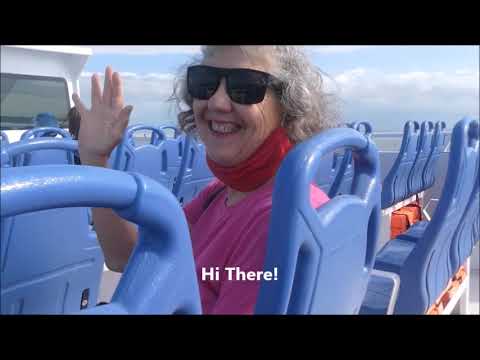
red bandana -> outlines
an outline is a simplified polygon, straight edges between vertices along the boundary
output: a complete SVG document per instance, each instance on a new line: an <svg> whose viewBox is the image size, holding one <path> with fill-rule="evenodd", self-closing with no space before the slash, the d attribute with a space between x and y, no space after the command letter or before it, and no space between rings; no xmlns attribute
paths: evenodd
<svg viewBox="0 0 480 360"><path fill-rule="evenodd" d="M231 167L225 167L216 163L207 156L207 162L210 169L217 178L226 185L240 192L249 192L254 190L264 184L273 177L287 153L293 146L288 137L286 131L283 127L279 127L272 132L258 149L247 159L238 165Z"/></svg>

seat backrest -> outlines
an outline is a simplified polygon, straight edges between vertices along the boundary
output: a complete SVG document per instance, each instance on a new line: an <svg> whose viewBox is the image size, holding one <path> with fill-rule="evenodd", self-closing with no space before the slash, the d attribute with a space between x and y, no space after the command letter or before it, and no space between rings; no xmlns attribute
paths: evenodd
<svg viewBox="0 0 480 360"><path fill-rule="evenodd" d="M76 311L96 304L104 261L102 252L95 235L90 229L88 215L88 208L82 207L37 211L26 214L17 213L4 217L3 209L22 204L27 209L36 205L43 183L30 184L31 192L25 191L20 197L10 198L9 186L28 187L16 173L46 174L47 165L37 166L14 167L8 166L11 158L26 153L46 151L50 149L58 151L76 151L78 142L70 140L38 138L32 140L13 143L2 150L2 161L6 164L2 169L1 195L2 199L1 242L0 266L1 270L1 314L59 314ZM62 192L51 195L61 198ZM63 165L68 169L75 166Z"/></svg>
<svg viewBox="0 0 480 360"><path fill-rule="evenodd" d="M262 281L256 307L256 313L271 314L353 314L358 312L366 291L369 274L372 268L377 240L380 211L380 177L378 152L375 146L369 139L353 129L338 128L326 130L308 140L298 144L291 150L283 161L275 179L268 243L264 270L274 272L277 267L278 281ZM312 209L310 201L310 186L318 169L322 156L341 147L349 147L354 151L355 169L352 195L340 195L330 200L318 209Z"/></svg>
<svg viewBox="0 0 480 360"><path fill-rule="evenodd" d="M9 139L6 133L2 131L0 133L0 146L5 146L5 145L9 144Z"/></svg>
<svg viewBox="0 0 480 360"><path fill-rule="evenodd" d="M193 137L193 136L189 135L185 137L183 157L175 186L173 192L177 197L181 204L186 204L190 201L206 186L215 178L208 166L206 159L206 154L205 145L199 142Z"/></svg>
<svg viewBox="0 0 480 360"><path fill-rule="evenodd" d="M148 176L172 190L173 184L173 179L169 177L168 170L170 160L166 145L166 136L159 128L146 125L134 125L126 129L122 141L114 151L112 168L116 170L125 171L137 172L143 175ZM134 140L134 136L137 131L151 131L150 143L137 146Z"/></svg>
<svg viewBox="0 0 480 360"><path fill-rule="evenodd" d="M339 171L341 164L341 158L340 154L336 153L330 153L323 156L320 162L317 174L314 178L314 182L325 194L329 194L334 180Z"/></svg>
<svg viewBox="0 0 480 360"><path fill-rule="evenodd" d="M73 164L73 154L78 151L78 143L76 140L68 139L51 138L39 137L40 138L27 139L5 145L1 149L0 167L13 167L37 165L52 164Z"/></svg>
<svg viewBox="0 0 480 360"><path fill-rule="evenodd" d="M20 166L43 165L50 164L74 164L74 151L66 151L68 150L58 148L54 149L47 149L45 148L40 150L36 150L16 156L13 160L13 166ZM57 127L40 127L38 128L34 128L26 131L21 135L20 142L30 142L36 139L59 140L58 136L63 139L70 140L72 139L71 135L66 131Z"/></svg>
<svg viewBox="0 0 480 360"><path fill-rule="evenodd" d="M345 149L343 154L335 154L334 162L338 162L340 166L330 189L328 192L329 197L332 198L340 194L351 194L353 177L354 173L354 162L352 156L352 151L349 149ZM371 136L372 130L372 125L366 121L361 122L355 122L347 124L347 126L361 132L366 136ZM364 127L364 131L361 130L362 126Z"/></svg>
<svg viewBox="0 0 480 360"><path fill-rule="evenodd" d="M438 121L435 125L431 149L425 165L422 177L423 181L422 188L424 190L429 188L434 185L435 179L436 165L441 152L443 151L446 145L445 143L446 137L445 130L447 125L442 121Z"/></svg>
<svg viewBox="0 0 480 360"><path fill-rule="evenodd" d="M382 209L386 209L394 204L407 198L408 196L408 177L412 168L416 155L417 143L419 135L419 124L416 122L409 121L405 124L401 147L397 157L392 167L382 183Z"/></svg>
<svg viewBox="0 0 480 360"><path fill-rule="evenodd" d="M415 247L406 260L400 274L401 279L400 288L395 313L423 314L431 306L445 288L454 273L450 259L450 250L454 235L465 211L474 186L478 154L478 131L473 130L478 127L478 123L465 117L455 125L452 134L451 145L448 168L442 194L433 217L424 231L422 238L418 240Z"/></svg>
<svg viewBox="0 0 480 360"><path fill-rule="evenodd" d="M40 212L61 207L71 208L81 206L112 208L122 217L139 225L139 238L114 294L110 304L80 311L79 314L168 314L177 313L192 314L201 312L200 300L191 244L188 227L183 211L170 191L150 178L136 173L126 173L103 168L80 166L43 166L36 169L30 167L6 169L1 175L1 220L29 212ZM76 274L81 268L91 266L93 261L90 257L77 262L73 268ZM63 290L71 288L72 284L58 284ZM57 292L59 303L63 301L63 293ZM65 245L69 239L64 239Z"/></svg>
<svg viewBox="0 0 480 360"><path fill-rule="evenodd" d="M469 199L465 210L457 229L454 234L450 249L450 259L453 272L454 274L471 254L474 247L479 238L478 227L478 223L480 215L480 200L479 196L480 190L480 175L478 150L477 155L473 189ZM471 131L475 131L474 127L472 127ZM478 133L478 125L476 130Z"/></svg>
<svg viewBox="0 0 480 360"><path fill-rule="evenodd" d="M434 124L430 121L426 121L421 124L420 134L417 145L416 157L408 178L408 193L407 197L423 191L423 174L429 156L431 152L432 146L432 141L434 129Z"/></svg>
<svg viewBox="0 0 480 360"><path fill-rule="evenodd" d="M173 138L165 138L167 152L168 156L168 168L167 172L170 179L173 179L172 186L172 192L175 187L175 183L179 173L181 165L183 154L185 150L185 141L186 135L177 128L172 126L162 126L160 129L165 132L167 130L174 130Z"/></svg>

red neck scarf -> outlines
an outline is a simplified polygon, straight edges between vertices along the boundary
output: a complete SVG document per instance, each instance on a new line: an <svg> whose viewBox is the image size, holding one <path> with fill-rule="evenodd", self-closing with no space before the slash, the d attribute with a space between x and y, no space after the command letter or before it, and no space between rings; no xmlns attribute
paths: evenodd
<svg viewBox="0 0 480 360"><path fill-rule="evenodd" d="M232 167L225 167L218 164L212 160L207 156L207 162L210 169L217 178L226 185L240 192L249 192L254 190L273 178L283 159L293 146L288 137L286 131L282 126L273 131L253 154L243 162Z"/></svg>

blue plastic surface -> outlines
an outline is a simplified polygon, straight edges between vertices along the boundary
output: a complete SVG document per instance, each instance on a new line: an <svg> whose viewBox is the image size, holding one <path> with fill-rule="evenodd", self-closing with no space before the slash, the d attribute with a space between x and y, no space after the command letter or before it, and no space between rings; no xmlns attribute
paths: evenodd
<svg viewBox="0 0 480 360"><path fill-rule="evenodd" d="M168 168L167 172L170 179L171 179L170 183L172 184L171 191L178 191L175 184L180 171L183 155L185 148L186 135L177 128L172 126L164 126L160 128L162 131L169 130L174 130L174 138L166 138L165 143L166 141L165 147L166 146L168 157Z"/></svg>
<svg viewBox="0 0 480 360"><path fill-rule="evenodd" d="M479 196L480 190L480 175L478 150L477 148L477 155L473 189L468 201L466 208L460 222L454 235L450 250L450 256L453 272L455 273L471 254L474 246L479 240L478 225L480 214L480 200ZM478 122L476 122L476 130L474 125L471 127L471 131L477 133L477 139L478 137Z"/></svg>
<svg viewBox="0 0 480 360"><path fill-rule="evenodd" d="M408 179L408 196L410 196L425 190L423 187L423 174L425 170L428 158L431 152L432 146L432 140L434 129L434 124L430 121L426 121L422 123L417 147L417 152L414 163L410 172Z"/></svg>
<svg viewBox="0 0 480 360"><path fill-rule="evenodd" d="M419 126L417 122L408 121L404 127L404 132L399 153L392 167L383 182L382 189L382 209L385 209L405 199L409 196L408 183L408 178L415 160L419 133Z"/></svg>
<svg viewBox="0 0 480 360"><path fill-rule="evenodd" d="M208 166L206 159L206 150L204 144L201 144L190 135L189 135L184 138L184 150L180 168L177 180L174 185L173 192L177 197L181 204L186 204L189 202L206 186L215 178Z"/></svg>
<svg viewBox="0 0 480 360"><path fill-rule="evenodd" d="M435 128L432 141L432 145L430 153L426 162L424 171L422 176L423 182L422 189L427 189L431 187L435 182L435 175L437 162L439 157L441 153L445 147L446 133L445 135L446 124L443 122L438 122L435 124Z"/></svg>
<svg viewBox="0 0 480 360"><path fill-rule="evenodd" d="M36 150L14 157L13 162L14 166L24 166L50 164L74 164L74 152L78 151L78 148L71 151L56 149L51 149L41 148L43 149ZM71 135L66 131L57 127L40 127L38 128L34 128L26 131L21 135L20 142L27 143L40 139L53 140L61 140L60 138L67 140L72 140Z"/></svg>
<svg viewBox="0 0 480 360"><path fill-rule="evenodd" d="M464 215L475 185L479 181L475 177L478 161L478 122L465 118L456 124L453 130L448 168L442 195L437 206L434 216L423 232L423 236L415 242L398 239L392 241L390 246L386 246L379 252L375 267L380 270L393 271L400 275L400 288L395 313L402 314L423 314L430 307L447 285L456 270L451 260L453 240ZM401 245L414 248L407 251L397 251ZM462 237L467 240L472 238Z"/></svg>
<svg viewBox="0 0 480 360"><path fill-rule="evenodd" d="M3 227L4 219L29 212L58 208L85 207L100 207L113 208L120 216L139 225L139 239L127 265L110 304L83 310L79 314L170 314L174 313L197 314L201 312L198 287L188 227L183 211L173 195L163 186L149 178L136 173L126 173L98 167L78 166L50 165L51 166L13 168L3 169L1 176L1 214ZM93 265L91 258L84 259L81 265ZM2 301L6 295L2 287ZM29 268L30 264L24 262L23 266ZM52 292L41 291L47 295ZM57 292L51 296L63 294ZM70 286L64 283L63 288ZM68 239L63 239L66 245ZM63 303L60 295L59 302Z"/></svg>
<svg viewBox="0 0 480 360"><path fill-rule="evenodd" d="M369 280L366 294L361 308L359 314L362 315L384 315L386 314L393 288L393 283L390 279L374 275L372 275Z"/></svg>
<svg viewBox="0 0 480 360"><path fill-rule="evenodd" d="M53 164L74 164L73 157L73 153L78 150L78 143L76 140L66 139L50 138L40 137L42 138L27 139L22 141L11 143L1 148L1 158L0 163L1 167L22 166Z"/></svg>
<svg viewBox="0 0 480 360"><path fill-rule="evenodd" d="M330 198L334 197L341 194L351 194L354 171L354 163L351 150L346 148L343 154L338 153L334 154L334 164L339 163L339 167L330 188L327 193ZM368 122L365 121L361 122L354 122L347 125L351 128L363 133L365 136L370 137L372 132L372 125ZM360 131L363 125L364 131ZM333 168L336 168L335 164Z"/></svg>
<svg viewBox="0 0 480 360"><path fill-rule="evenodd" d="M353 129L338 128L325 131L308 140L296 145L285 158L276 176L273 197L273 203L266 259L264 270L273 272L275 267L278 269L278 281L262 281L255 313L282 314L353 314L358 312L366 291L369 274L372 268L377 240L380 211L380 178L378 153L376 147L370 140ZM343 195L335 197L318 209L313 209L310 204L310 186L321 164L321 157L341 147L351 147L355 155L355 172L352 195Z"/></svg>
<svg viewBox="0 0 480 360"><path fill-rule="evenodd" d="M59 125L58 121L53 113L48 112L44 112L36 115L32 120L34 126L37 127L54 127L58 129Z"/></svg>
<svg viewBox="0 0 480 360"><path fill-rule="evenodd" d="M96 304L103 265L103 256L94 232L90 231L87 208L76 207L68 209L55 209L23 214L1 219L1 314L57 314L81 310L81 306L89 307ZM2 210L18 206L34 208L38 197L34 192L24 195L21 199L8 197L11 192L20 189L31 187L41 192L42 187L40 183L31 184L22 182L22 178L16 178L15 175L27 168L32 174L47 171L49 167L41 166L9 167L10 159L25 153L37 153L38 159L47 160L41 156L51 149L60 152L74 151L77 147L77 141L51 138L39 138L14 143L2 148L2 177L1 190ZM66 165L67 169L75 167Z"/></svg>
<svg viewBox="0 0 480 360"><path fill-rule="evenodd" d="M111 157L113 161L112 168L116 170L124 171L137 172L143 175L148 176L171 190L173 186L174 179L170 177L168 172L169 162L168 152L166 146L166 138L164 133L158 127L143 125L137 125L127 128L123 137L122 141L114 151ZM134 133L144 130L148 130L152 132L149 144L136 146L134 139Z"/></svg>
<svg viewBox="0 0 480 360"><path fill-rule="evenodd" d="M9 139L6 133L2 131L0 133L0 146L5 146L5 145L9 144Z"/></svg>

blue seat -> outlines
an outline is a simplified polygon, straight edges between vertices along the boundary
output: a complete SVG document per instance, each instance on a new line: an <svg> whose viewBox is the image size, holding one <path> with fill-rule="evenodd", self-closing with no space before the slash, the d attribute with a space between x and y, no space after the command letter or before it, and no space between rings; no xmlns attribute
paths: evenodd
<svg viewBox="0 0 480 360"><path fill-rule="evenodd" d="M419 133L419 123L410 121L405 124L401 147L397 157L392 167L382 183L382 209L385 209L405 199L409 196L408 185L408 178L410 173L416 156L416 152Z"/></svg>
<svg viewBox="0 0 480 360"><path fill-rule="evenodd" d="M478 162L478 122L465 118L458 122L453 130L450 155L447 174L443 192L433 218L426 226L421 237L415 242L401 238L388 242L378 253L375 263L375 269L397 273L400 277L400 285L397 302L395 308L395 313L402 314L423 314L433 304L444 289L456 270L451 260L452 252L451 248L460 223L463 219L476 182L475 175ZM369 313L373 310L373 304L363 303L362 312ZM468 237L467 241L471 241L472 237Z"/></svg>
<svg viewBox="0 0 480 360"><path fill-rule="evenodd" d="M86 309L79 312L79 297L81 290L88 285L58 280L56 286L58 290L48 287L37 289L28 300L8 299L9 304L4 302L10 294L4 292L2 281L2 313L4 306L9 308L15 304L24 307L31 304L35 308L48 297L55 297L60 306L65 303L64 291L72 295L72 307L67 307L68 312L84 314L197 314L201 312L199 293L188 226L182 210L174 196L163 186L149 178L136 173L125 173L109 169L86 166L57 166L10 168L1 173L1 210L2 226L5 218L12 218L28 212L42 212L48 209L65 208L74 209L79 206L100 207L113 208L120 216L139 225L139 239L114 294L110 304ZM94 254L77 259L73 269L76 274L87 267L93 268L96 263ZM37 263L43 256L42 252L28 259ZM19 267L28 268L33 267L23 258ZM68 250L69 239L64 237L62 249ZM44 282L57 273L43 273ZM18 288L19 284L15 282L14 287Z"/></svg>
<svg viewBox="0 0 480 360"><path fill-rule="evenodd" d="M446 127L445 122L436 122L432 142L431 150L425 165L425 168L422 176L423 184L422 188L427 189L434 185L435 179L436 165L441 152L443 151L446 145L445 143L446 137L445 131Z"/></svg>
<svg viewBox="0 0 480 360"><path fill-rule="evenodd" d="M389 307L390 304L394 305L395 299L392 303L392 297L395 290L394 288L395 284L391 279L383 276L376 276L373 270L368 283L367 290L360 312L361 315L367 314L370 315L380 315L391 314Z"/></svg>
<svg viewBox="0 0 480 360"><path fill-rule="evenodd" d="M380 177L378 152L375 145L366 137L352 129L338 128L324 131L310 139L296 145L284 159L275 178L270 226L264 270L273 272L276 267L278 272L278 281L262 281L255 312L261 314L354 314L358 312L365 293L370 272L372 268L377 240L380 211ZM350 147L355 153L355 173L353 183L353 194L336 196L318 209L312 209L310 202L310 186L320 166L322 156L343 147Z"/></svg>
<svg viewBox="0 0 480 360"><path fill-rule="evenodd" d="M116 170L133 172L137 172L143 175L148 176L160 183L172 191L174 179L170 177L168 173L169 161L168 152L166 146L166 136L159 128L146 125L134 125L126 129L122 141L112 153L111 158L113 161L112 168ZM151 137L149 143L137 146L134 140L134 133L145 130L151 131Z"/></svg>
<svg viewBox="0 0 480 360"><path fill-rule="evenodd" d="M331 152L333 153L326 154L318 161L320 161L317 173L314 178L314 183L326 194L330 194L331 188L334 181L340 169L342 163L341 160L342 159L339 153Z"/></svg>
<svg viewBox="0 0 480 360"><path fill-rule="evenodd" d="M9 144L9 139L6 133L2 131L0 133L0 146L5 146L5 145Z"/></svg>
<svg viewBox="0 0 480 360"><path fill-rule="evenodd" d="M327 193L331 199L332 198L340 194L351 194L352 188L352 184L354 173L354 163L352 155L352 151L346 148L343 154L338 153L334 154L334 162L340 164L336 175L330 189ZM347 126L356 130L361 131L362 124L364 128L363 134L366 136L371 136L372 130L372 125L368 122L364 121L362 122L355 122L347 124Z"/></svg>
<svg viewBox="0 0 480 360"><path fill-rule="evenodd" d="M172 126L162 126L160 129L165 132L165 130L173 130L174 132L173 138L165 138L166 146L168 157L168 168L167 172L172 184L172 192L176 185L174 185L179 174L180 169L183 155L185 148L186 135L177 128Z"/></svg>
<svg viewBox="0 0 480 360"><path fill-rule="evenodd" d="M42 113L38 113L32 120L33 125L35 128L44 127L50 127L59 128L59 123L57 119L53 113L49 112L44 112ZM48 136L50 135L45 135Z"/></svg>
<svg viewBox="0 0 480 360"><path fill-rule="evenodd" d="M69 165L51 165L11 167L12 158L25 153L37 153L39 158L42 151L74 152L77 148L77 142L73 140L50 138L39 138L31 140L14 143L2 148L2 171L1 194L2 208L1 231L1 256L0 260L1 276L1 314L61 314L79 310L96 304L104 261L102 252L96 238L95 233L90 230L88 208L82 207L38 211L26 214L20 212L8 215L2 211L21 204L26 208L35 208L37 199L35 194L43 190L43 183L29 184L14 176L20 173L42 174L59 166L72 169L77 167ZM10 196L10 187L31 189L25 191L21 200ZM65 195L55 195L60 198Z"/></svg>
<svg viewBox="0 0 480 360"><path fill-rule="evenodd" d="M450 250L450 255L453 271L456 272L460 266L464 264L466 260L471 254L474 247L479 240L479 229L480 205L480 200L479 196L480 190L480 176L478 154L477 155L477 162L474 186L463 215L454 235ZM476 130L478 133L478 126Z"/></svg>
<svg viewBox="0 0 480 360"><path fill-rule="evenodd" d="M397 239L401 239L415 242L422 238L423 234L429 223L429 221L418 221L418 222L414 224L405 232L397 236Z"/></svg>
<svg viewBox="0 0 480 360"><path fill-rule="evenodd" d="M183 156L178 176L173 191L177 198L181 204L186 204L189 202L206 186L215 178L208 166L206 159L206 154L205 145L199 142L193 137L193 136L189 135L185 137Z"/></svg>
<svg viewBox="0 0 480 360"><path fill-rule="evenodd" d="M46 147L42 147L41 149L35 150L16 156L12 159L13 163L13 166L25 166L51 164L74 164L74 156L78 149L71 151L66 150L66 148L47 149ZM20 142L25 143L31 142L37 139L55 140L59 140L58 135L61 139L72 140L71 135L66 131L60 128L52 127L41 127L28 130L23 133L20 138Z"/></svg>
<svg viewBox="0 0 480 360"><path fill-rule="evenodd" d="M408 193L407 197L418 193L424 190L423 183L423 175L427 162L427 161L432 149L432 142L434 127L433 123L430 121L426 121L421 124L420 134L417 143L417 147L416 156L412 168L408 177Z"/></svg>

